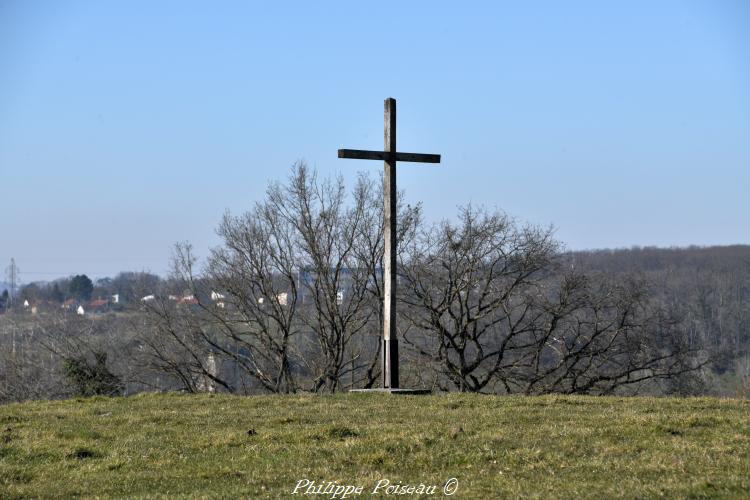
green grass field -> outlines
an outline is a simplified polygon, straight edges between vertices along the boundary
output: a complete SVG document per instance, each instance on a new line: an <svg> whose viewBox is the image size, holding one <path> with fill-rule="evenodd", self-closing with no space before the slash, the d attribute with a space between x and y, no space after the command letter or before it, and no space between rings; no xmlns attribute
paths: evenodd
<svg viewBox="0 0 750 500"><path fill-rule="evenodd" d="M362 394L243 397L216 395L147 394L126 398L94 398L0 406L0 498L93 496L104 497L288 497L302 480L362 487L362 494L346 498L367 498L380 480L389 480L391 484L436 486L434 497L443 497L443 486L449 478L457 478L456 498L550 497L645 498L750 497L750 401L697 398L498 397L473 395L398 396ZM332 494L309 495L305 498L331 498ZM294 498L303 498L301 486Z"/></svg>

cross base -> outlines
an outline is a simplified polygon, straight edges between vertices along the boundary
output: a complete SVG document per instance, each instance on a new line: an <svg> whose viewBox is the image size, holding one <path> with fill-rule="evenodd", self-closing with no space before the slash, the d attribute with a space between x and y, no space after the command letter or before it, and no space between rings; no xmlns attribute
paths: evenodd
<svg viewBox="0 0 750 500"><path fill-rule="evenodd" d="M399 395L425 395L433 393L431 389L424 389L396 388L373 388L371 389L352 389L348 392L355 393L381 393Z"/></svg>

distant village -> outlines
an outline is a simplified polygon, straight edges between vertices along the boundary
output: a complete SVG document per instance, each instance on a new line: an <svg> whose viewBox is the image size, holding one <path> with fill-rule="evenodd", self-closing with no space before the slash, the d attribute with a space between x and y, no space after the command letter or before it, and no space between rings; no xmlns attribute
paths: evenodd
<svg viewBox="0 0 750 500"><path fill-rule="evenodd" d="M119 294L114 294L106 299L98 298L85 303L75 299L69 299L60 304L50 301L44 301L24 299L21 307L32 314L36 314L41 311L51 311L58 307L68 311L75 311L78 315L93 314L102 314L113 310L113 307L120 303Z"/></svg>
<svg viewBox="0 0 750 500"><path fill-rule="evenodd" d="M180 294L159 294L154 290L164 289L165 282L157 276L147 273L137 273L127 272L118 274L115 278L105 278L97 280L95 285L86 275L79 275L50 282L37 282L24 285L9 298L7 290L0 299L0 315L11 309L33 315L61 311L74 313L80 316L100 315L112 312L120 312L139 303L144 305L157 300L163 300L173 303L176 307L193 306L210 301L214 306L222 309L227 307L226 293L211 290L202 301L187 290ZM299 283L297 299L301 304L310 299L310 292L304 284L308 284L314 279L311 273L303 272L298 275ZM349 270L343 270L342 289L336 292L336 303L342 303L350 282ZM289 292L280 292L275 297L275 302L282 306L287 306L290 299ZM260 305L269 299L266 297L260 297L256 299ZM134 293L135 289L146 290L140 294Z"/></svg>
<svg viewBox="0 0 750 500"><path fill-rule="evenodd" d="M99 298L88 301L73 299L65 300L62 304L52 301L32 300L24 299L21 305L22 309L31 314L36 314L40 312L51 312L59 308L82 316L103 314L109 312L116 312L124 309L123 304L120 299L120 294L114 294L104 298ZM168 295L166 299L173 302L178 306L198 305L199 301L193 294L182 296ZM225 308L224 295L217 292L211 292L211 299L217 307ZM150 294L140 298L141 302L146 303L157 299L156 295ZM287 293L281 293L278 298L281 305L287 305Z"/></svg>

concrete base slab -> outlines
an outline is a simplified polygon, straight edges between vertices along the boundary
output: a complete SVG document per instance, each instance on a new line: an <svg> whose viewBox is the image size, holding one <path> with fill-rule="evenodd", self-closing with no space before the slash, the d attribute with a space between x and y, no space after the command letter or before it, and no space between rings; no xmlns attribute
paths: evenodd
<svg viewBox="0 0 750 500"><path fill-rule="evenodd" d="M348 392L355 393L383 393L401 395L423 395L430 394L432 391L429 389L403 388L373 388L371 389L353 389Z"/></svg>

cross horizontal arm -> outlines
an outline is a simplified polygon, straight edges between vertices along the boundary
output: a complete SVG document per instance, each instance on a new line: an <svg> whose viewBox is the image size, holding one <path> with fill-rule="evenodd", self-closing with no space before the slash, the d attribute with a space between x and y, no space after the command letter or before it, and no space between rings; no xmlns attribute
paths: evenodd
<svg viewBox="0 0 750 500"><path fill-rule="evenodd" d="M355 159L380 160L385 161L392 160L392 153L384 151L354 150L349 149L338 149L338 158ZM395 152L395 161L417 162L428 163L440 163L441 159L441 155Z"/></svg>

